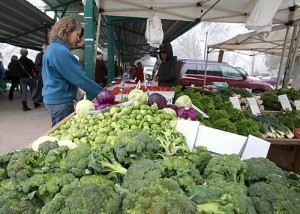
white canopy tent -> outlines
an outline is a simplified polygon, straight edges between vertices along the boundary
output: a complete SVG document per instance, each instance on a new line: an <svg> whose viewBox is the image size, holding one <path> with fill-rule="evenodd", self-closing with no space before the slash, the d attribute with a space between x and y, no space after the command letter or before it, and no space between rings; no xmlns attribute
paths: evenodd
<svg viewBox="0 0 300 214"><path fill-rule="evenodd" d="M300 0L276 0L275 7L272 0L206 0L202 1L196 0L146 0L142 1L130 0L95 0L97 6L100 13L104 15L117 16L139 17L148 18L155 16L159 17L161 19L165 19L189 21L199 22L203 21L212 22L239 23L245 23L250 24L252 28L259 27L259 23L267 23L271 26L275 24L288 25L288 32L291 26L300 25ZM289 53L294 53L291 57L291 67L293 67L297 51L290 49ZM285 53L286 47L286 42L284 42L283 49L283 54ZM295 44L297 48L299 43Z"/></svg>
<svg viewBox="0 0 300 214"><path fill-rule="evenodd" d="M273 27L271 32L263 33L258 33L255 31L244 34L240 34L232 38L217 44L207 45L211 49L219 49L233 51L237 50L242 51L252 51L261 53L274 55L281 56L283 49L286 36L286 26L281 25ZM286 51L285 49L284 56L288 57L289 49L291 44L292 36L292 29L287 36ZM300 51L295 54L298 56L300 55Z"/></svg>
<svg viewBox="0 0 300 214"><path fill-rule="evenodd" d="M204 21L215 22L238 23L246 23L250 15L258 1L252 0L206 0L202 1L196 0L146 0L142 1L130 0L95 0L97 6L104 15L138 17L148 18L154 15L158 16L161 19L166 19L188 21ZM284 24L290 21L296 22L300 22L300 0L282 0L280 5L273 18L273 24ZM293 13L291 17L289 17L290 9L292 9ZM270 7L266 9L270 9Z"/></svg>
<svg viewBox="0 0 300 214"><path fill-rule="evenodd" d="M287 27L282 25L277 26L273 27L271 32L262 33L258 33L255 31L244 34L240 34L230 39L223 42L217 44L209 45L208 47L213 49L219 49L231 51L254 51L258 53L270 54L280 56L282 57L281 60L278 77L277 84L277 88L279 85L281 73L282 75L283 73L282 69L283 57L288 57L287 58L287 62L285 70L284 86L286 86L290 78L292 72L293 79L295 83L295 87L299 88L298 87L298 76L300 76L298 71L298 67L295 68L295 60L300 61L300 53L299 44L300 34L297 26L291 27L292 26ZM300 63L296 62L297 66ZM298 34L298 36L295 35Z"/></svg>

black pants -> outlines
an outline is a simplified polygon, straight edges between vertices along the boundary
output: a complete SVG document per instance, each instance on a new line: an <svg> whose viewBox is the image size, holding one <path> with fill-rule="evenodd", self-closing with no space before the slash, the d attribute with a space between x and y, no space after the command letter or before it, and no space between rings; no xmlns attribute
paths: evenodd
<svg viewBox="0 0 300 214"><path fill-rule="evenodd" d="M15 77L11 79L11 86L9 92L9 99L13 99L13 96L15 88L17 88L19 83L19 78L17 77Z"/></svg>

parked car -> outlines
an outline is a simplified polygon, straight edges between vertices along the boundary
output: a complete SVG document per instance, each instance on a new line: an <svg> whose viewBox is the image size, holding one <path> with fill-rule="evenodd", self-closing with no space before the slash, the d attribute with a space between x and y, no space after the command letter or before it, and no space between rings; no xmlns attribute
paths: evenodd
<svg viewBox="0 0 300 214"><path fill-rule="evenodd" d="M270 84L262 81L249 78L239 70L235 67L231 66L227 63L221 63L214 61L208 61L207 65L206 74L206 85L212 85L216 82L226 82L230 86L244 88L252 89L253 92L262 92L273 88L274 87ZM179 81L180 85L184 87L193 85L197 87L202 87L204 83L206 62L203 60L190 60L184 59L186 60L178 60L180 64L180 74Z"/></svg>
<svg viewBox="0 0 300 214"><path fill-rule="evenodd" d="M255 80L260 80L260 78L255 76L249 75L247 71L241 67L234 67L237 68L239 70L249 78Z"/></svg>
<svg viewBox="0 0 300 214"><path fill-rule="evenodd" d="M277 82L277 76L265 76L267 77L262 77L261 80L270 84L274 86L276 86ZM282 85L283 83L284 75L281 75L280 78L280 83L278 84Z"/></svg>

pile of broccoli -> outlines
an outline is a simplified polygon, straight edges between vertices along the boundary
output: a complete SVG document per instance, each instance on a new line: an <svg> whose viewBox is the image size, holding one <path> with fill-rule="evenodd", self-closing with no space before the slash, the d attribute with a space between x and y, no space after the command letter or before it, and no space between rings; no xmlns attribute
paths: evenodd
<svg viewBox="0 0 300 214"><path fill-rule="evenodd" d="M169 128L162 128L163 135L157 139L152 137L145 131L138 131L134 130L121 133L114 141L95 146L82 142L76 147L72 149L66 146L58 146L57 142L45 142L39 145L38 150L25 149L8 153L0 156L0 213L110 213L114 214L123 213L147 213L151 214L178 213L196 214L201 213L295 213L300 210L300 176L293 173L287 173L265 158L254 158L243 161L236 154L214 156L204 147L198 147L191 151L183 146L184 139L180 135L170 136Z"/></svg>

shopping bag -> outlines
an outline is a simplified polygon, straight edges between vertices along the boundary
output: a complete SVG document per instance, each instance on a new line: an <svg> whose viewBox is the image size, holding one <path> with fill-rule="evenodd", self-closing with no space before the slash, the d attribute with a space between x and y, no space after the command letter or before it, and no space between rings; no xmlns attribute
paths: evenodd
<svg viewBox="0 0 300 214"><path fill-rule="evenodd" d="M32 97L32 101L35 103L43 102L42 91L43 85L43 81L41 76L36 76L34 80L34 83Z"/></svg>

